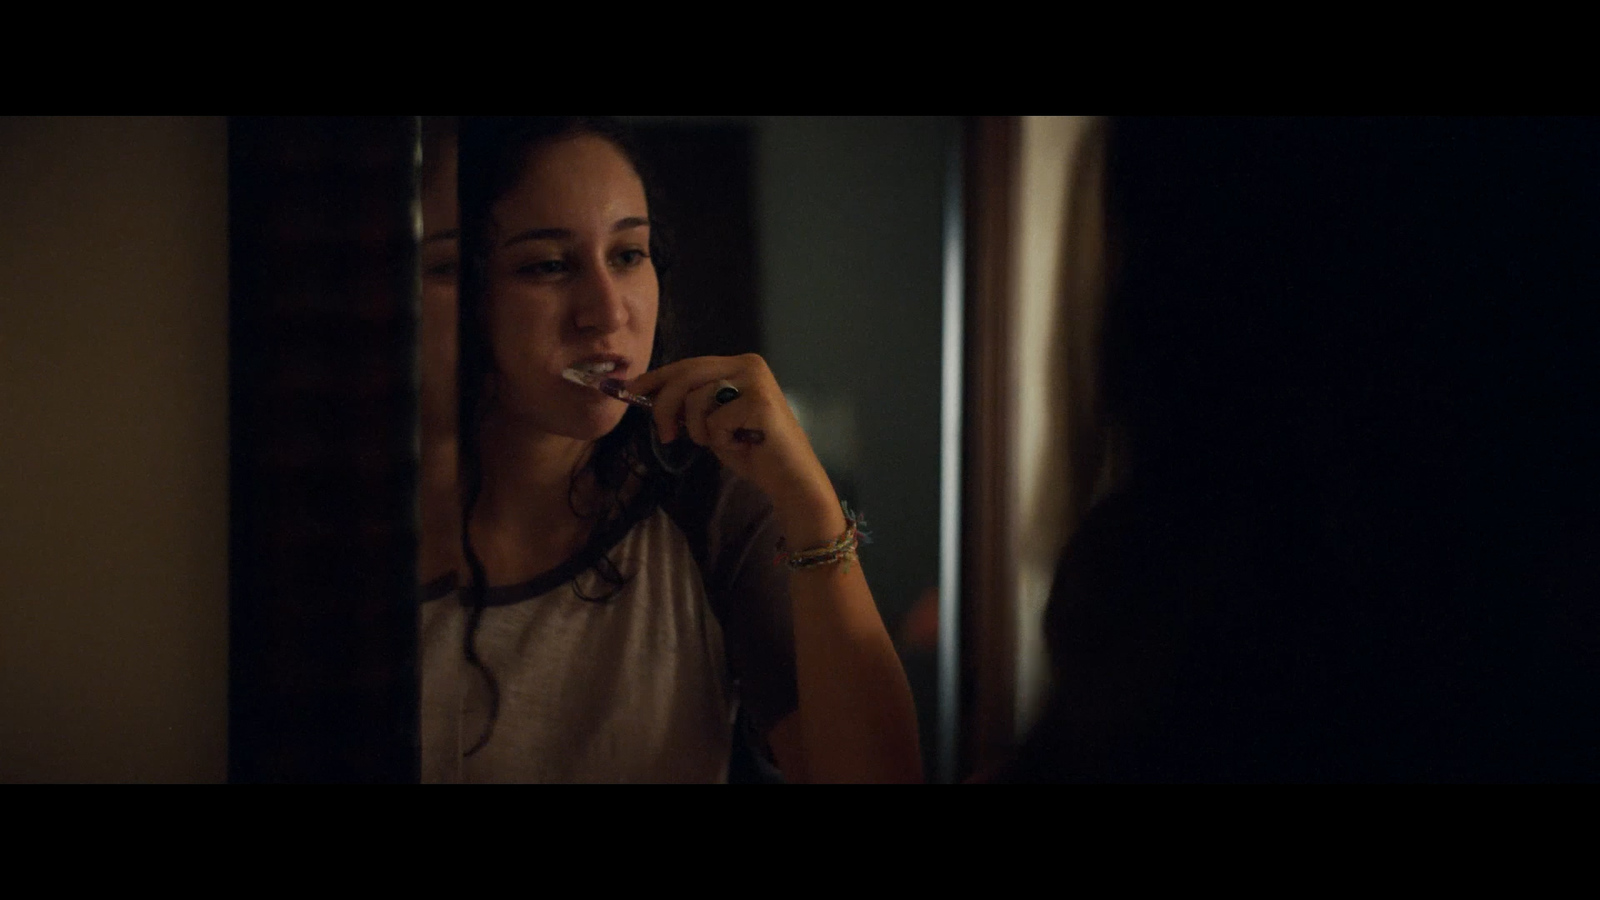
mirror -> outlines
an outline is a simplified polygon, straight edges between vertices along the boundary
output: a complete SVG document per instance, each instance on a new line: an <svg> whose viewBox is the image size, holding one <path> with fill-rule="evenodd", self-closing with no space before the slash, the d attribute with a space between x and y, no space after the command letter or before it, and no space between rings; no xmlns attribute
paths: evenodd
<svg viewBox="0 0 1600 900"><path fill-rule="evenodd" d="M841 498L865 513L874 541L862 555L880 613L893 635L916 696L927 773L941 771L938 660L942 444L946 412L941 403L949 230L952 167L960 126L954 118L888 119L728 117L686 118L641 117L624 121L650 195L651 253L666 233L658 264L670 248L670 270L662 279L662 310L671 309L676 358L760 353L766 359ZM448 373L451 353L440 324L448 320L451 235L457 231L445 188L451 177L450 151L446 124L423 123L423 519L445 535L460 535L447 523L458 502L453 493L454 452L443 439L430 454L429 409L443 434L455 414L441 391L438 404L429 404L429 371ZM425 596L443 598L473 562L424 528L421 551ZM477 626L437 624L424 603L424 654L474 656ZM459 701L498 716L504 694L484 666L485 697ZM429 703L431 662L424 671L425 722ZM452 628L474 635L459 651L460 642ZM453 679L446 693L473 691Z"/></svg>

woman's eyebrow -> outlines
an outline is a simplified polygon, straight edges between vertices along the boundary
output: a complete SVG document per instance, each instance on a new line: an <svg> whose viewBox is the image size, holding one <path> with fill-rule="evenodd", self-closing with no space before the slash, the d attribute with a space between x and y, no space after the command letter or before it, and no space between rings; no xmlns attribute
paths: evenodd
<svg viewBox="0 0 1600 900"><path fill-rule="evenodd" d="M512 236L502 243L502 248L510 246L514 244L531 240L570 240L574 235L569 229L555 228L537 228L527 230Z"/></svg>
<svg viewBox="0 0 1600 900"><path fill-rule="evenodd" d="M502 248L508 247L514 244L531 240L570 240L575 236L571 230L562 228L536 228L523 231L512 236L502 243ZM612 228L613 233L651 225L647 217L626 217L617 221Z"/></svg>
<svg viewBox="0 0 1600 900"><path fill-rule="evenodd" d="M429 236L425 237L422 243L427 244L442 241L458 239L459 235L459 229L449 229L437 232Z"/></svg>

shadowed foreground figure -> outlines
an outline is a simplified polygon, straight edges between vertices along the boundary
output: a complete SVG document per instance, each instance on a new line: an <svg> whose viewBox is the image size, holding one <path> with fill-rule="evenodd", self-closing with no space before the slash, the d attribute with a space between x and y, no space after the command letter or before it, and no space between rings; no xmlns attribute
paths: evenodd
<svg viewBox="0 0 1600 900"><path fill-rule="evenodd" d="M1110 430L1119 479L1063 552L1045 622L1055 684L1047 710L1001 781L1594 780L1597 769L1597 562L1593 369L1600 228L1600 127L1573 121L1117 121L1108 150L1108 224L1113 268L1103 340L1101 418Z"/></svg>

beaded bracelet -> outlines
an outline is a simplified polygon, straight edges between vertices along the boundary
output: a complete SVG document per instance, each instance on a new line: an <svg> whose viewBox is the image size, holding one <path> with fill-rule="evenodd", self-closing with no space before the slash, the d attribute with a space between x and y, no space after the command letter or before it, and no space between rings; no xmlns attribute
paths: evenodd
<svg viewBox="0 0 1600 900"><path fill-rule="evenodd" d="M832 541L821 546L791 553L783 552L785 543L781 537L778 543L779 553L775 563L787 565L791 570L796 571L842 562L842 572L848 572L852 561L859 559L858 548L860 543L871 543L870 535L860 527L864 522L864 518L849 509L848 504L841 500L841 507L847 522L845 531Z"/></svg>

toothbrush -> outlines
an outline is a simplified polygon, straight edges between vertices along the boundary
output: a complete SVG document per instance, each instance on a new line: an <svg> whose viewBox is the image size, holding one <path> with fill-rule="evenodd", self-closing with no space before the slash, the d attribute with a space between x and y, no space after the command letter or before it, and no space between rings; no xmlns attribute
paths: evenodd
<svg viewBox="0 0 1600 900"><path fill-rule="evenodd" d="M565 379L579 385L594 388L618 400L646 409L653 409L651 398L628 391L619 379L605 377L603 373L587 373L575 368L566 368L562 374Z"/></svg>
<svg viewBox="0 0 1600 900"><path fill-rule="evenodd" d="M579 385L593 388L613 398L637 407L653 410L653 402L649 397L628 391L619 379L607 377L602 373L585 372L575 368L566 368L562 374L565 379ZM738 428L733 435L734 440L751 445L761 444L766 439L762 430Z"/></svg>

